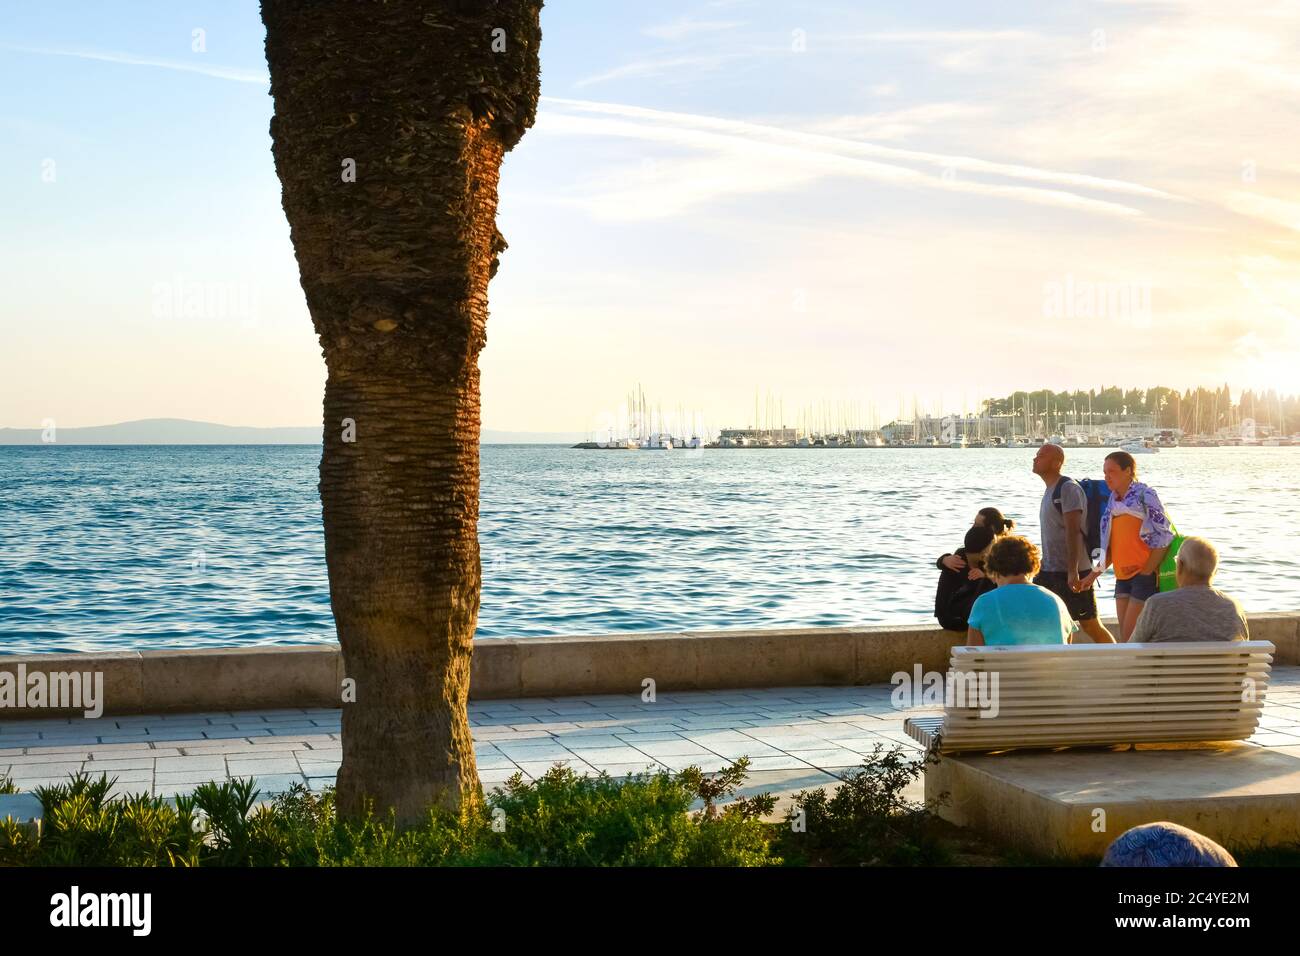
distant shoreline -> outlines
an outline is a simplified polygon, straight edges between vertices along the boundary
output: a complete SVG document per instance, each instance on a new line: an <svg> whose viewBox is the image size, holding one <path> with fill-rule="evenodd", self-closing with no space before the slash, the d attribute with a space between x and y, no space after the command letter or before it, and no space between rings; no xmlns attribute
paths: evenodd
<svg viewBox="0 0 1300 956"><path fill-rule="evenodd" d="M321 446L322 426L239 426L182 419L159 418L90 426L59 426L55 420L44 421L41 428L0 427L0 447L46 445L125 447L130 446L244 446L283 445ZM480 444L502 444L569 445L580 436L575 432L524 432L486 428L481 431Z"/></svg>

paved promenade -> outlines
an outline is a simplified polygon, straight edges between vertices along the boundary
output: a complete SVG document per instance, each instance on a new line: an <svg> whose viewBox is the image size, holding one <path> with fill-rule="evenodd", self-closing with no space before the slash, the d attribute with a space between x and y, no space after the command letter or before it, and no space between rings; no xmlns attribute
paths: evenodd
<svg viewBox="0 0 1300 956"><path fill-rule="evenodd" d="M603 770L617 776L650 768L718 770L739 756L750 756L751 772L744 793L772 792L784 798L802 789L834 786L845 772L861 764L874 745L917 747L902 731L903 713L890 705L891 684L850 687L766 688L659 694L655 703L642 702L639 695L472 701L469 711L481 780L488 791L518 770L531 779L559 761L589 775ZM149 791L162 797L188 792L204 781L255 776L264 794L278 792L299 781L317 789L333 783L341 757L338 709L295 709L70 719L0 720L0 772L24 790L59 781L76 770L118 777L117 792ZM1258 746L1300 748L1300 666L1274 668L1260 730L1250 741ZM919 781L911 796L920 799Z"/></svg>

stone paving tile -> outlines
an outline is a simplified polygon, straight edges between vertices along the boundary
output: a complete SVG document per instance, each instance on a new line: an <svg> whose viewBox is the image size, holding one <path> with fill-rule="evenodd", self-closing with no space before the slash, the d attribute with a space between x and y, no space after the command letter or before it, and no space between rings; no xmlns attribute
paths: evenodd
<svg viewBox="0 0 1300 956"><path fill-rule="evenodd" d="M723 742L728 741L747 741L757 739L746 732L734 730L706 730L684 731L680 734L684 738L707 746L713 741Z"/></svg>
<svg viewBox="0 0 1300 956"><path fill-rule="evenodd" d="M580 729L580 725L572 722L558 721L550 722L531 724L521 724L511 729L531 731L543 731L549 734L553 733L575 731Z"/></svg>
<svg viewBox="0 0 1300 956"><path fill-rule="evenodd" d="M479 780L486 790L491 791L492 785L501 784L503 783L516 773L520 771L516 768L509 769L500 769L482 770L479 774Z"/></svg>
<svg viewBox="0 0 1300 956"><path fill-rule="evenodd" d="M1292 746L1300 744L1300 738L1294 735L1275 733L1264 731L1257 731L1248 741L1265 747L1282 746Z"/></svg>
<svg viewBox="0 0 1300 956"><path fill-rule="evenodd" d="M155 757L144 755L138 758L93 760L87 761L84 765L85 771L94 773L105 772L112 774L147 769L152 773L155 765Z"/></svg>
<svg viewBox="0 0 1300 956"><path fill-rule="evenodd" d="M811 766L824 770L856 767L861 765L863 761L861 755L853 751L843 748L830 748L826 749L804 751L792 750L789 755L798 759Z"/></svg>
<svg viewBox="0 0 1300 956"><path fill-rule="evenodd" d="M677 756L717 756L715 752L700 744L678 737L674 739L663 740L643 741L635 738L627 741L637 750L651 757L655 757L672 755Z"/></svg>
<svg viewBox="0 0 1300 956"><path fill-rule="evenodd" d="M224 774L226 766L226 759L222 756L206 756L199 756L161 757L156 760L155 769L160 773L178 771L212 772L219 771Z"/></svg>
<svg viewBox="0 0 1300 956"><path fill-rule="evenodd" d="M224 754L247 755L262 753L277 753L301 748L306 744L302 741L274 740L267 738L258 738L267 741L262 745L257 745L247 740L237 739L186 741L179 742L186 754L203 755L217 755Z"/></svg>
<svg viewBox="0 0 1300 956"><path fill-rule="evenodd" d="M39 779L43 780L60 779L80 771L82 767L82 762L48 762L22 763L15 761L10 764L8 776L23 789L23 780Z"/></svg>
<svg viewBox="0 0 1300 956"><path fill-rule="evenodd" d="M625 742L637 745L641 742L653 741L676 740L684 739L679 729L672 728L663 730L639 732L629 732L616 735Z"/></svg>
<svg viewBox="0 0 1300 956"><path fill-rule="evenodd" d="M554 740L542 742L537 742L533 745L508 745L500 748L499 755L515 762L524 761L535 761L551 759L565 759L573 756L573 751Z"/></svg>
<svg viewBox="0 0 1300 956"><path fill-rule="evenodd" d="M228 762L227 771L230 777L238 777L251 776L256 777L259 781L266 777L287 774L300 774L302 771L297 760L291 757L287 759L265 760L252 760L232 759Z"/></svg>
<svg viewBox="0 0 1300 956"><path fill-rule="evenodd" d="M292 724L266 724L261 727L268 729L272 736L280 737L321 734L326 729L318 724L309 722ZM243 725L240 729L260 729L255 726Z"/></svg>
<svg viewBox="0 0 1300 956"><path fill-rule="evenodd" d="M59 747L56 752L45 751L23 754L15 754L8 758L15 765L20 764L24 765L44 763L59 764L78 762L89 759L89 750L85 748L74 750Z"/></svg>
<svg viewBox="0 0 1300 956"><path fill-rule="evenodd" d="M827 739L821 737L807 734L794 734L787 731L773 730L771 731L759 728L751 731L753 738L785 752L792 752L798 750L807 750L824 749L827 744Z"/></svg>
<svg viewBox="0 0 1300 956"><path fill-rule="evenodd" d="M652 762L653 758L632 747L623 746L619 747L583 748L572 748L573 754L590 764L619 764L646 761Z"/></svg>
<svg viewBox="0 0 1300 956"><path fill-rule="evenodd" d="M590 749L594 748L617 747L625 746L624 742L618 737L612 734L606 735L592 735L584 734L580 735L560 734L555 739L564 746L572 750L580 748Z"/></svg>
<svg viewBox="0 0 1300 956"><path fill-rule="evenodd" d="M644 763L610 764L600 764L595 768L597 772L603 771L613 778L620 779L628 775L633 775L645 773L653 773L666 768L652 760Z"/></svg>
<svg viewBox="0 0 1300 956"><path fill-rule="evenodd" d="M573 770L577 774L587 775L597 772L593 767L580 759L571 757L566 759L556 760L532 761L522 761L517 764L518 768L528 775L534 778L542 776L557 764Z"/></svg>
<svg viewBox="0 0 1300 956"><path fill-rule="evenodd" d="M786 751L755 739L748 742L737 741L733 742L726 741L709 743L708 748L718 756L730 759L736 759L743 756L753 757L781 755Z"/></svg>
<svg viewBox="0 0 1300 956"><path fill-rule="evenodd" d="M123 755L151 750L151 741L140 740L123 743L105 744L95 744L91 746L91 756L102 754L119 754Z"/></svg>
<svg viewBox="0 0 1300 956"><path fill-rule="evenodd" d="M228 763L235 761L251 763L268 763L293 761L296 750L292 748L278 748L274 749L266 748L251 747L246 750L242 750L235 753L218 755L213 754L209 751L203 753L213 756L223 756Z"/></svg>
<svg viewBox="0 0 1300 956"><path fill-rule="evenodd" d="M844 745L843 741L853 740L857 741L882 739L876 730L868 731L855 725L832 725L826 729L820 731L815 735L825 740L839 742ZM886 729L883 725L878 729L882 731Z"/></svg>
<svg viewBox="0 0 1300 956"><path fill-rule="evenodd" d="M778 755L750 757L748 773L751 775L756 772L772 770L808 769L810 765L799 758L791 755L782 753Z"/></svg>
<svg viewBox="0 0 1300 956"><path fill-rule="evenodd" d="M299 759L296 768L308 777L336 776L340 767L340 761L306 761Z"/></svg>
<svg viewBox="0 0 1300 956"><path fill-rule="evenodd" d="M153 789L153 794L155 797L172 798L191 795L199 784L199 782L187 784L170 784L161 786L156 784Z"/></svg>
<svg viewBox="0 0 1300 956"><path fill-rule="evenodd" d="M638 694L578 698L471 702L470 713L482 783L490 790L522 767L527 778L538 776L559 759L584 773L606 769L616 776L657 765L677 770L696 764L706 771L720 770L741 754L750 755L750 794L773 782L786 800L792 790L831 785L854 770L876 744L920 749L901 729L908 714L936 713L935 708L894 709L890 703L891 686L880 684L854 688L759 688L661 694L655 702L642 702ZM63 781L78 768L119 777L118 788L154 789L161 795L189 792L201 781L227 779L227 772L256 777L267 794L304 780L316 790L332 783L342 757L337 707L131 716L88 722L78 718L30 719L0 722L0 768L24 787ZM1276 667L1261 728L1249 744L1300 753L1300 667Z"/></svg>
<svg viewBox="0 0 1300 956"><path fill-rule="evenodd" d="M732 761L719 757L711 757L667 755L663 755L655 758L668 769L679 772L691 766L695 766L706 772L712 772L721 770L731 765Z"/></svg>
<svg viewBox="0 0 1300 956"><path fill-rule="evenodd" d="M738 721L747 718L711 717L701 717L697 718L684 718L679 722L681 727L686 730L730 729L735 727Z"/></svg>
<svg viewBox="0 0 1300 956"><path fill-rule="evenodd" d="M86 767L87 771L97 777L101 772L105 774L111 779L116 779L118 785L134 785L139 789L149 789L153 782L155 775L151 769L143 770L131 770L101 771L96 768ZM146 786L140 788L142 784Z"/></svg>
<svg viewBox="0 0 1300 956"><path fill-rule="evenodd" d="M506 726L505 728L493 728L481 730L477 728L472 729L472 736L479 740L513 740L547 738L551 736L547 731L539 730L518 731Z"/></svg>
<svg viewBox="0 0 1300 956"><path fill-rule="evenodd" d="M175 772L161 772L155 771L154 778L156 787L171 786L191 786L210 781L222 782L228 779L224 767L219 770L205 772L196 768L191 768Z"/></svg>

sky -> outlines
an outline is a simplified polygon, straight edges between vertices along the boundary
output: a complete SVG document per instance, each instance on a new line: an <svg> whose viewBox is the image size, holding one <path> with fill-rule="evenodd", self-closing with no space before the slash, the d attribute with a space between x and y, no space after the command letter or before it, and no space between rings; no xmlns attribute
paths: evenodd
<svg viewBox="0 0 1300 956"><path fill-rule="evenodd" d="M839 2L551 0L542 12L542 98L537 122L503 164L498 222L510 245L491 287L488 344L481 358L485 429L605 433L638 383L653 404L702 417L707 428L751 424L756 400L796 424L809 408L835 408L886 421L907 409L958 411L1019 388L1229 384L1293 391L1300 341L1300 7L1293 2ZM0 284L0 426L77 426L159 416L276 427L318 422L325 370L300 288L270 150L264 35L255 1L14 4L0 26Z"/></svg>

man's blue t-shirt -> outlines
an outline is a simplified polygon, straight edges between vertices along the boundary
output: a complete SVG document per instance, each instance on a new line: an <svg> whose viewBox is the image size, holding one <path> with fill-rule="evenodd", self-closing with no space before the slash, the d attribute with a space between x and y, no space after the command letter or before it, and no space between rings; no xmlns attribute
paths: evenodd
<svg viewBox="0 0 1300 956"><path fill-rule="evenodd" d="M968 619L969 626L982 632L986 645L1066 644L1076 627L1064 602L1052 592L1033 584L1006 584L981 596L975 601Z"/></svg>

